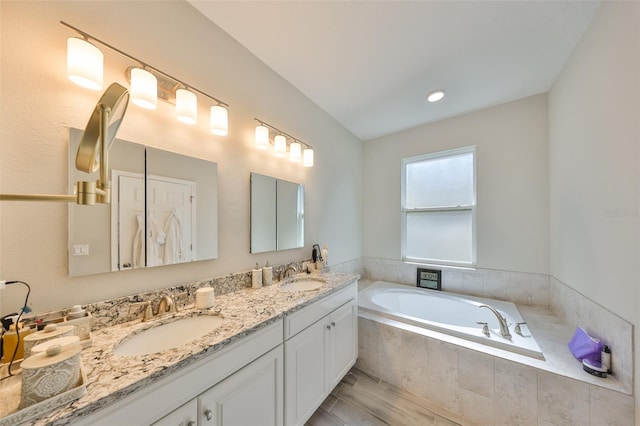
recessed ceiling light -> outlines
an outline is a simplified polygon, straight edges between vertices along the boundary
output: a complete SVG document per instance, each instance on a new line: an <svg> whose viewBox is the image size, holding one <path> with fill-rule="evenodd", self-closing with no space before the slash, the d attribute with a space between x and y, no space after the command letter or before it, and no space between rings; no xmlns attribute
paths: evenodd
<svg viewBox="0 0 640 426"><path fill-rule="evenodd" d="M445 91L443 90L435 90L427 95L427 100L430 102L436 102L440 100L444 97Z"/></svg>

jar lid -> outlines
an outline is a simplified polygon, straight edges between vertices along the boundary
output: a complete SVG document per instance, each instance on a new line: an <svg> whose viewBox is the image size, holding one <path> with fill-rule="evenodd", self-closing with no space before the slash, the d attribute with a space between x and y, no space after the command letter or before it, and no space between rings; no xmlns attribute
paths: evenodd
<svg viewBox="0 0 640 426"><path fill-rule="evenodd" d="M24 337L24 342L36 342L39 340L45 339L47 340L64 335L72 331L75 326L71 325L62 326L58 326L55 324L48 324L43 330L32 333Z"/></svg>
<svg viewBox="0 0 640 426"><path fill-rule="evenodd" d="M31 350L31 354L41 353L46 351L49 347L57 344L63 347L81 342L79 336L72 335L70 336L66 336L55 338L39 344L35 345Z"/></svg>
<svg viewBox="0 0 640 426"><path fill-rule="evenodd" d="M23 361L20 367L25 370L41 368L57 364L79 354L81 350L80 344L75 344L64 346L64 347L58 344L48 347L46 351L30 356Z"/></svg>

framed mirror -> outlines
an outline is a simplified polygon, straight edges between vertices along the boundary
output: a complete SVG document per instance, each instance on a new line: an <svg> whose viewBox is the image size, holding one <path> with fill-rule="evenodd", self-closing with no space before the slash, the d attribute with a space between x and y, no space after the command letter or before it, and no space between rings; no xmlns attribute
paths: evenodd
<svg viewBox="0 0 640 426"><path fill-rule="evenodd" d="M250 176L251 192L251 235L250 252L253 253L300 248L304 246L304 189L303 185L252 172Z"/></svg>
<svg viewBox="0 0 640 426"><path fill-rule="evenodd" d="M217 205L217 164L211 162L116 139L110 149L112 204L90 206L69 205L69 276L78 276L218 258ZM69 149L69 161L75 161L75 153L83 131L70 128ZM80 180L95 180L98 176L78 171L74 167L70 167L69 183L73 191L73 182Z"/></svg>

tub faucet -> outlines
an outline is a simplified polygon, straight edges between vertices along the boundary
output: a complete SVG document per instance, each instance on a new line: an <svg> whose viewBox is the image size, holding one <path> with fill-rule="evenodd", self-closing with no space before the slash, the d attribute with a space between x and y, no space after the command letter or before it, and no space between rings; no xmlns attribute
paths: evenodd
<svg viewBox="0 0 640 426"><path fill-rule="evenodd" d="M496 316L499 322L500 328L500 333L502 337L510 339L511 337L508 326L507 321L496 309L490 306L486 305L480 305L479 308L486 308L492 311Z"/></svg>

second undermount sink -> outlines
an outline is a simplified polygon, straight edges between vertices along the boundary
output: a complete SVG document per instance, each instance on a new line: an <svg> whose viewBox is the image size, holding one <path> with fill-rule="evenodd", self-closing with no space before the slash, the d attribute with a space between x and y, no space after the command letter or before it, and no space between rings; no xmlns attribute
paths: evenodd
<svg viewBox="0 0 640 426"><path fill-rule="evenodd" d="M223 319L217 316L207 316L203 315L178 319L172 322L164 324L147 329L124 340L114 348L114 354L118 356L137 356L164 351L193 341L204 336L219 327L222 323Z"/></svg>
<svg viewBox="0 0 640 426"><path fill-rule="evenodd" d="M280 288L281 291L309 291L316 290L323 286L325 282L320 280L314 279L300 279L282 284Z"/></svg>

